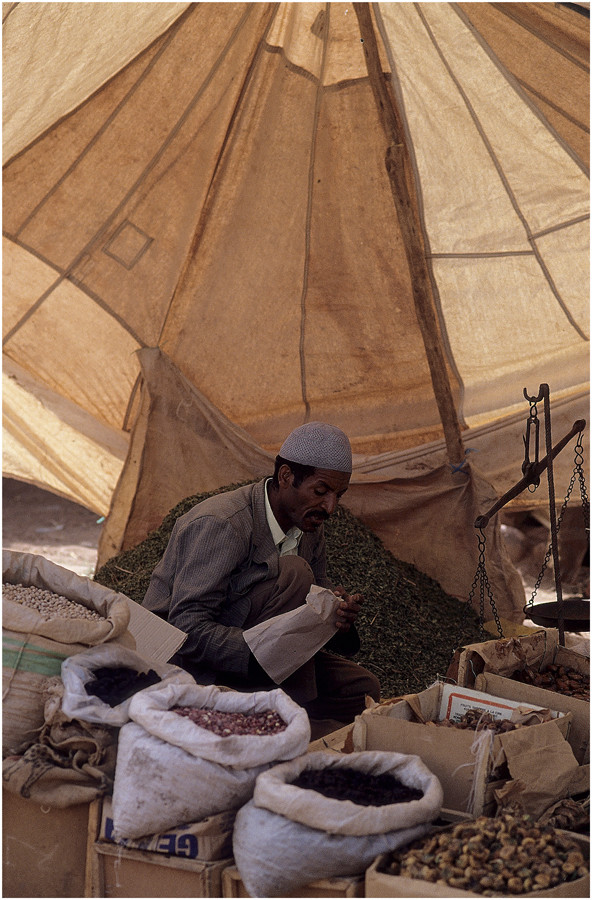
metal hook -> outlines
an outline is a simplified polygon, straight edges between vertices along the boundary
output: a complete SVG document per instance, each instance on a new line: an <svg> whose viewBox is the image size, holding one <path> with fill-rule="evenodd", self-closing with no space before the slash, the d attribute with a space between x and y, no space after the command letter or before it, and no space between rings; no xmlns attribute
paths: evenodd
<svg viewBox="0 0 592 900"><path fill-rule="evenodd" d="M536 397L532 397L528 395L526 387L523 390L523 394L525 398L531 403L537 403L544 399L545 388L549 389L547 384L541 384L539 387L539 395Z"/></svg>

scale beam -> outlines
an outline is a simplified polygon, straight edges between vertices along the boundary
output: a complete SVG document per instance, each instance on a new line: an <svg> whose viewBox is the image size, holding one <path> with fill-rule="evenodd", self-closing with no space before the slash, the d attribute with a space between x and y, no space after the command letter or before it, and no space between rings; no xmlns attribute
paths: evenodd
<svg viewBox="0 0 592 900"><path fill-rule="evenodd" d="M475 520L474 527L481 529L486 527L493 515L532 484L537 484L541 474L549 465L549 453L537 463L532 464L523 478L507 492L491 507L489 511ZM580 419L575 422L571 430L551 450L550 456L553 460L574 436L582 431L586 425L586 419Z"/></svg>

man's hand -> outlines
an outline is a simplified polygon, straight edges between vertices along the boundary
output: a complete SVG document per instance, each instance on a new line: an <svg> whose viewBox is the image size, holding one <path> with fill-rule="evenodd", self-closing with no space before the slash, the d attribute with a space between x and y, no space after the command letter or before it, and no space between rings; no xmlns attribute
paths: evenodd
<svg viewBox="0 0 592 900"><path fill-rule="evenodd" d="M337 628L342 631L348 631L356 619L360 609L364 601L363 595L358 594L349 595L341 585L334 589L334 593L340 598L340 602L336 612L336 618L335 623Z"/></svg>

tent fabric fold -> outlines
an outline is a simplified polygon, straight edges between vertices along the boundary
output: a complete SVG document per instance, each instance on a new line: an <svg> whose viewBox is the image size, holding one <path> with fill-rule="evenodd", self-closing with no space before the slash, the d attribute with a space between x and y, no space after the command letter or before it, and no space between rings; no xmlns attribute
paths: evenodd
<svg viewBox="0 0 592 900"><path fill-rule="evenodd" d="M392 552L422 567L457 595L476 565L473 522L483 503L519 480L523 451L520 429L529 412L523 393L550 384L554 436L561 437L585 407L589 380L589 20L565 3L361 3L371 20L381 74L399 114L409 169L410 200L421 235L437 341L466 458L448 460L430 353L415 305L407 235L386 165L398 165L374 97L354 3L100 3L12 4L4 20L3 325L5 440L3 474L49 488L108 517L99 547L102 561L144 537L181 498L267 472L287 432L307 420L328 420L350 434L356 462L349 501L380 529ZM432 554L406 543L408 531L423 531L430 520L441 542ZM491 542L501 585L523 606L496 539ZM567 449L556 460L556 484L568 482L573 462ZM467 560L455 580L450 571L458 562L451 535ZM515 502L545 506L541 492ZM433 493L416 481L423 466Z"/></svg>

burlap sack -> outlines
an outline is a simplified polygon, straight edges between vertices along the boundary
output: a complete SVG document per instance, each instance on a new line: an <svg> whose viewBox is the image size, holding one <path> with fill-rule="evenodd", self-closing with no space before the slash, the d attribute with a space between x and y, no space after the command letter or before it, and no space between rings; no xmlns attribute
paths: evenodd
<svg viewBox="0 0 592 900"><path fill-rule="evenodd" d="M86 803L111 792L114 778L117 747L117 728L71 720L61 712L62 682L57 676L46 681L44 723L37 738L21 755L10 756L3 760L3 788L37 804L60 808Z"/></svg>
<svg viewBox="0 0 592 900"><path fill-rule="evenodd" d="M3 550L3 583L21 584L51 591L96 611L103 617L103 621L54 617L46 621L36 611L3 597L3 755L19 752L36 739L44 723L44 691L48 677L61 676L61 665L66 658L90 646L115 641L135 650L135 643L128 630L129 609L126 597L37 555Z"/></svg>

